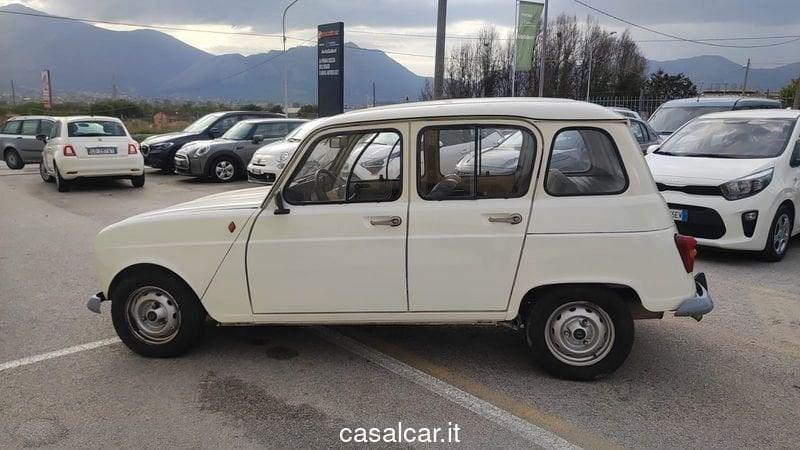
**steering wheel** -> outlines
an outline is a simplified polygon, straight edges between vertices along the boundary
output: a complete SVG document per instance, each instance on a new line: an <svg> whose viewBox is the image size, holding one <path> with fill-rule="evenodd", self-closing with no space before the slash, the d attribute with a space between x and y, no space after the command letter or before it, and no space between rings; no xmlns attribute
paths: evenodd
<svg viewBox="0 0 800 450"><path fill-rule="evenodd" d="M336 180L336 176L330 171L326 169L318 169L315 173L315 178L314 189L319 201L327 200L327 192L331 189L333 185Z"/></svg>

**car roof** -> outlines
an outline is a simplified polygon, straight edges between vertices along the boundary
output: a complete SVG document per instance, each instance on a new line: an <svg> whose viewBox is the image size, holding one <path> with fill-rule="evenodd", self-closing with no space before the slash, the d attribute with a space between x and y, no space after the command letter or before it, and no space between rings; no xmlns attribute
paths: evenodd
<svg viewBox="0 0 800 450"><path fill-rule="evenodd" d="M107 120L112 121L123 122L119 118L108 116L94 116L85 115L81 116L70 116L56 117L55 119L68 121L89 120Z"/></svg>
<svg viewBox="0 0 800 450"><path fill-rule="evenodd" d="M258 124L262 123L279 122L283 123L286 122L308 122L304 119L291 118L275 117L271 117L273 118L269 118L247 119L240 122Z"/></svg>
<svg viewBox="0 0 800 450"><path fill-rule="evenodd" d="M25 120L40 120L44 119L51 120L55 120L56 118L57 117L49 116L31 115L29 116L13 116L9 118L8 117L8 121Z"/></svg>
<svg viewBox="0 0 800 450"><path fill-rule="evenodd" d="M251 111L237 110L235 111L218 111L210 114L230 115L233 114L252 114L268 116L274 117L276 118L285 117L282 113L274 113L266 111Z"/></svg>
<svg viewBox="0 0 800 450"><path fill-rule="evenodd" d="M746 118L765 119L796 119L800 118L800 110L772 109L754 109L750 110L741 110L720 112L708 114L698 117L704 119Z"/></svg>
<svg viewBox="0 0 800 450"><path fill-rule="evenodd" d="M513 98L492 98L458 99L404 103L352 111L320 120L319 126L323 127L357 122L380 121L403 119L472 116L514 116L540 120L624 120L622 116L601 106L595 104L567 99L517 97Z"/></svg>
<svg viewBox="0 0 800 450"><path fill-rule="evenodd" d="M728 96L711 96L707 97L701 96L700 97L696 97L672 100L665 102L662 107L690 106L694 105L699 106L732 106L740 101L745 101L749 103L780 104L780 102L772 99L756 97Z"/></svg>

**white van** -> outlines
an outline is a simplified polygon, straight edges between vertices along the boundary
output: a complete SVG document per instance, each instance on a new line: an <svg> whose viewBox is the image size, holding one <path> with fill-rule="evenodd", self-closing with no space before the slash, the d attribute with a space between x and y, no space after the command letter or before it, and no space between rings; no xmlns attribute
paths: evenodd
<svg viewBox="0 0 800 450"><path fill-rule="evenodd" d="M703 274L693 276L694 240L679 235L624 118L598 105L559 99L479 99L397 105L347 113L316 122L273 186L218 194L124 220L101 231L95 242L100 292L91 298L88 307L98 313L103 300L110 300L113 323L121 339L134 351L146 356L176 356L198 342L207 315L220 324L511 323L523 331L535 359L554 375L572 379L591 379L614 371L628 356L634 340L633 318L660 318L666 311L699 319L713 308ZM484 171L481 163L484 153L497 160L496 152L482 152L485 129L508 137L520 132L519 151L504 153L517 160L514 170ZM459 141L470 146L472 172L443 168L440 156ZM359 171L363 159L380 155L388 160ZM385 151L386 142L396 142L398 151ZM380 152L370 148L380 135Z"/></svg>

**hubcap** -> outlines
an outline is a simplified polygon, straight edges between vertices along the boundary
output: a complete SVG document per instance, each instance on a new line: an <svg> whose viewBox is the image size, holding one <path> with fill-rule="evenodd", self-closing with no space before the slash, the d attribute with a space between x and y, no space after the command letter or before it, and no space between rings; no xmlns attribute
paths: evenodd
<svg viewBox="0 0 800 450"><path fill-rule="evenodd" d="M788 246L791 232L790 217L784 212L778 219L775 229L773 242L776 254L783 254Z"/></svg>
<svg viewBox="0 0 800 450"><path fill-rule="evenodd" d="M613 346L614 336L614 325L607 313L593 303L584 301L577 301L565 304L556 309L548 319L545 331L546 344L551 353L562 362L574 366L585 366L593 364L607 356Z"/></svg>
<svg viewBox="0 0 800 450"><path fill-rule="evenodd" d="M235 167L231 162L226 160L222 160L217 163L215 167L215 172L217 177L221 180L230 180L233 176L235 171Z"/></svg>
<svg viewBox="0 0 800 450"><path fill-rule="evenodd" d="M156 287L148 286L137 289L128 297L127 318L130 328L134 335L144 342L151 344L162 344L168 342L174 338L180 327L181 319L179 307L171 295L162 289Z"/></svg>

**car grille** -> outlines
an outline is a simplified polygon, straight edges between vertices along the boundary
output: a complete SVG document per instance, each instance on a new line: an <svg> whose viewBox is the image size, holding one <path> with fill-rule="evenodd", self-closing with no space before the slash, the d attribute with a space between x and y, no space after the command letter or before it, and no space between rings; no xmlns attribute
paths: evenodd
<svg viewBox="0 0 800 450"><path fill-rule="evenodd" d="M723 196L721 189L717 186L702 186L698 185L682 186L667 185L662 183L657 183L657 187L659 191L675 191L693 195L710 196Z"/></svg>
<svg viewBox="0 0 800 450"><path fill-rule="evenodd" d="M267 182L274 182L277 176L273 173L255 174L251 172L250 172L248 173L250 178L258 181Z"/></svg>
<svg viewBox="0 0 800 450"><path fill-rule="evenodd" d="M668 204L669 208L674 209L684 209L688 211L688 219L686 222L676 221L675 223L680 234L705 239L719 239L727 232L723 221L721 217L715 210L708 208L695 206L676 204Z"/></svg>

